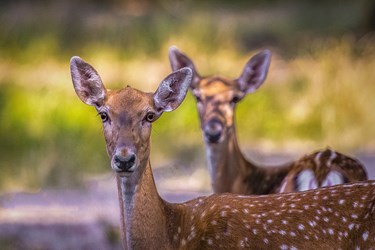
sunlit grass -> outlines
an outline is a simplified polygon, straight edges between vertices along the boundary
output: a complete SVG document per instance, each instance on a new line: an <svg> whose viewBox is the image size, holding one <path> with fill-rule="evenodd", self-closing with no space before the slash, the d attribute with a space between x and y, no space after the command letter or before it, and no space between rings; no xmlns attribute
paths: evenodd
<svg viewBox="0 0 375 250"><path fill-rule="evenodd" d="M330 146L340 150L357 151L373 149L374 143L375 130L372 125L375 121L375 117L371 111L375 104L371 94L375 92L375 87L372 83L375 78L373 51L372 47L366 48L360 56L356 55L350 40L343 40L329 43L324 47L316 50L312 53L291 60L283 66L285 73L281 72L282 78L278 80L278 74L275 75L271 67L267 83L253 96L249 96L245 103L241 104L238 116L239 126L244 138L258 140L274 138L275 145L307 140L314 142L309 146L318 147ZM253 98L268 106L261 110L257 109L258 104L253 102ZM254 130L257 134L243 132L247 124L252 124L250 128ZM256 119L263 121L261 125L257 123ZM252 108L243 108L250 105ZM254 107L256 111L251 111ZM268 127L269 129L261 130Z"/></svg>

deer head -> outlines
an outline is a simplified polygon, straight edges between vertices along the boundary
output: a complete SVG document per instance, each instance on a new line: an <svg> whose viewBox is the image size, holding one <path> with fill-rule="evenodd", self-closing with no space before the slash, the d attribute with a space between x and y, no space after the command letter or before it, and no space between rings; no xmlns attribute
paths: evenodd
<svg viewBox="0 0 375 250"><path fill-rule="evenodd" d="M188 68L183 68L176 71L167 76L161 83L155 93L145 93L127 86L127 87L117 91L112 91L105 88L99 75L93 67L78 57L71 58L71 71L72 79L75 91L82 102L95 107L102 120L105 140L108 154L111 160L111 168L121 176L126 177L130 177L133 173L138 172L138 176L143 170L138 166L144 166L149 157L150 150L149 143L151 128L151 124L160 117L162 113L174 110L179 106L185 97L192 77L192 71Z"/></svg>
<svg viewBox="0 0 375 250"><path fill-rule="evenodd" d="M271 53L267 50L261 52L252 57L247 63L239 78L232 80L217 76L209 77L201 77L198 73L192 61L175 47L171 47L169 53L169 57L172 69L175 70L185 67L190 67L193 72L193 81L190 87L192 92L196 99L201 123L201 127L204 134L205 141L208 143L219 143L225 141L227 135L233 127L234 121L234 112L236 104L245 97L245 94L252 93L262 85L266 78L270 63Z"/></svg>

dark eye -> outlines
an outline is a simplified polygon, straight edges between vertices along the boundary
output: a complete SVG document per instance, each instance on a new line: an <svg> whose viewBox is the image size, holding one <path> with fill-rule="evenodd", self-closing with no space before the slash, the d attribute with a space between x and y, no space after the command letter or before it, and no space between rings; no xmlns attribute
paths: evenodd
<svg viewBox="0 0 375 250"><path fill-rule="evenodd" d="M241 98L238 96L234 96L231 101L231 103L235 103L239 102Z"/></svg>
<svg viewBox="0 0 375 250"><path fill-rule="evenodd" d="M149 122L153 122L155 120L156 116L156 114L152 112L148 112L146 115L145 119Z"/></svg>
<svg viewBox="0 0 375 250"><path fill-rule="evenodd" d="M108 119L108 114L104 112L100 112L99 115L101 118L103 123L104 122L108 121L109 117Z"/></svg>
<svg viewBox="0 0 375 250"><path fill-rule="evenodd" d="M202 102L202 100L200 96L195 96L196 98L197 103L198 102Z"/></svg>

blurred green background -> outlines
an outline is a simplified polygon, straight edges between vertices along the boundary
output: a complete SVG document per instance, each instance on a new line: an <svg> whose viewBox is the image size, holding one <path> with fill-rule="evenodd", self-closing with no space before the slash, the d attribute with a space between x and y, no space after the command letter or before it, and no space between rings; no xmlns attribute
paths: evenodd
<svg viewBox="0 0 375 250"><path fill-rule="evenodd" d="M0 2L0 191L79 186L83 177L110 171L102 134L100 119L93 108L85 105L76 97L70 78L69 61L73 55L79 55L97 69L108 88L119 88L128 84L146 91L154 91L161 80L171 71L167 55L169 46L175 45L191 57L202 75L219 74L232 78L238 77L247 60L255 53L266 47L274 53L267 82L256 92L240 103L237 110L237 121L241 147L246 151L250 149L269 152L291 151L302 153L329 146L346 153L375 152L375 32L375 3L366 0L290 1L272 0L241 1L157 0L102 1L98 0L14 1L9 0ZM194 101L191 94L176 112L166 114L154 124L152 139L152 159L154 168L178 163L186 166L205 165L203 144Z"/></svg>

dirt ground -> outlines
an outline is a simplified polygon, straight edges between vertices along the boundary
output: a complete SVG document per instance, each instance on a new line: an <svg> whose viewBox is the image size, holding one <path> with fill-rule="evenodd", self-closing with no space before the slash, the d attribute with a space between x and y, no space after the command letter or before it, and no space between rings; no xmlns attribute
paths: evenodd
<svg viewBox="0 0 375 250"><path fill-rule="evenodd" d="M121 249L118 230L119 214L116 185L114 175L110 174L85 181L84 188L75 190L45 190L35 193L11 193L0 196L0 249L104 249ZM171 202L179 202L210 193L207 172L197 169L189 176L185 173L188 171L178 172L165 169L155 169L154 173L159 192L164 199ZM375 155L360 155L359 159L366 165L370 180L375 178ZM194 175L207 176L197 182Z"/></svg>

